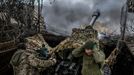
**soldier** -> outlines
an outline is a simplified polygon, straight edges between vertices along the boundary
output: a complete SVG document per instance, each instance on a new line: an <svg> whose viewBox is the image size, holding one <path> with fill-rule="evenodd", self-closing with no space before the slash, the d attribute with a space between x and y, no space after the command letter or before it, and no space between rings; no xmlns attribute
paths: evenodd
<svg viewBox="0 0 134 75"><path fill-rule="evenodd" d="M82 75L102 75L101 70L100 72L100 68L98 64L104 63L102 62L105 60L105 56L103 52L99 50L98 49L96 45L97 45L93 40L89 40L89 41L85 43L82 47L79 47L79 48L72 51L72 55L75 57L78 57L83 56L83 64L82 71Z"/></svg>
<svg viewBox="0 0 134 75"><path fill-rule="evenodd" d="M55 64L56 63L56 59L55 58L51 58L44 60L45 59L40 59L39 54L36 50L40 50L40 49L42 45L40 44L39 43L39 42L34 40L28 39L25 45L26 45L26 49L24 50L20 49L17 51L15 53L12 58L10 62L13 67L14 73L14 75L40 75L40 72Z"/></svg>

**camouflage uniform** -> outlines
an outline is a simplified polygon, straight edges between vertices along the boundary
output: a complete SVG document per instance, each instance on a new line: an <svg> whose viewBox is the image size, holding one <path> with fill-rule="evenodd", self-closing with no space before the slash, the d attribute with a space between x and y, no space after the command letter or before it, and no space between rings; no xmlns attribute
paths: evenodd
<svg viewBox="0 0 134 75"><path fill-rule="evenodd" d="M16 51L12 58L10 62L13 67L14 71L14 75L40 75L40 72L46 69L46 68L51 66L55 64L56 62L56 61L52 59L44 60L41 58L39 56L38 52L36 50L39 48L41 48L42 43L38 40L33 39L33 37L31 37L27 39L28 41L26 44L26 50L20 50ZM14 65L13 60L14 62L15 58L17 59L17 57L14 56L17 56L17 54L21 53L18 57L18 61L17 62L19 63L16 65Z"/></svg>
<svg viewBox="0 0 134 75"><path fill-rule="evenodd" d="M56 63L52 60L51 59L47 60L43 60L38 57L38 53L36 51L32 50L18 50L14 55L18 53L19 51L23 51L23 52L19 60L20 60L20 62L18 66L16 66L12 65L14 70L14 75L40 75L39 72L46 69L47 67L51 67L50 66L55 64Z"/></svg>
<svg viewBox="0 0 134 75"><path fill-rule="evenodd" d="M83 56L83 64L82 71L82 75L102 75L101 70L100 72L100 68L98 64L95 60L93 54L92 56L88 56L84 51L85 51L85 47L88 48L85 46L93 47L94 50L96 48L94 43L93 45L92 43L92 45L88 43L87 43L81 47L78 48L72 51L73 56L78 57ZM101 63L100 62L100 64L101 64Z"/></svg>

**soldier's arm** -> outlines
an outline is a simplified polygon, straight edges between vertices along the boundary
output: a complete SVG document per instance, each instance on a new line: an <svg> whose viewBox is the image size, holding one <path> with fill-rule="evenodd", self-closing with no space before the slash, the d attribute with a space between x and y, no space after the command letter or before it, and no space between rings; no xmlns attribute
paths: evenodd
<svg viewBox="0 0 134 75"><path fill-rule="evenodd" d="M44 60L40 59L34 55L30 55L28 58L29 64L30 65L34 67L42 68L46 68L51 66L55 64L54 60L48 59L49 60Z"/></svg>
<svg viewBox="0 0 134 75"><path fill-rule="evenodd" d="M103 51L98 48L97 45L94 45L93 51L94 51L93 55L96 62L97 63L103 64L101 63L103 63L105 59L105 55Z"/></svg>
<svg viewBox="0 0 134 75"><path fill-rule="evenodd" d="M100 50L98 46L96 45L94 45L93 50L94 51L98 52Z"/></svg>
<svg viewBox="0 0 134 75"><path fill-rule="evenodd" d="M75 57L79 57L83 56L84 51L83 51L81 47L80 47L76 49L75 49L72 51L72 55Z"/></svg>

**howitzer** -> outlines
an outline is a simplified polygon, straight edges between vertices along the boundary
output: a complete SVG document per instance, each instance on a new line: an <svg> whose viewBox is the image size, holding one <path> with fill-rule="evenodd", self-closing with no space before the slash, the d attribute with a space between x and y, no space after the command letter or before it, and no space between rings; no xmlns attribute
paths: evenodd
<svg viewBox="0 0 134 75"><path fill-rule="evenodd" d="M55 54L57 62L54 66L47 68L47 71L46 69L43 73L42 71L42 75L80 75L81 70L80 72L81 68L81 64L77 63L73 61L72 62L72 57L70 60L70 56L72 49L67 49L63 50L64 52L63 51L63 55L62 59L61 56L58 56L60 55L55 52L52 54ZM78 60L77 61L78 63Z"/></svg>
<svg viewBox="0 0 134 75"><path fill-rule="evenodd" d="M97 8L97 10L93 12L91 22L90 20L89 26L86 26L85 29L86 29L92 26L93 28L94 24L100 15L100 12Z"/></svg>
<svg viewBox="0 0 134 75"><path fill-rule="evenodd" d="M73 62L67 61L63 61L57 66L55 75L79 75L80 73L81 65L78 64Z"/></svg>
<svg viewBox="0 0 134 75"><path fill-rule="evenodd" d="M81 73L80 69L81 71L81 64L77 63L80 62L77 60L77 62L75 60L73 61L74 60L72 59L76 59L72 56L72 49L67 49L63 50L64 52L63 53L63 57L62 61L58 64L55 70L55 75L80 75L80 71Z"/></svg>

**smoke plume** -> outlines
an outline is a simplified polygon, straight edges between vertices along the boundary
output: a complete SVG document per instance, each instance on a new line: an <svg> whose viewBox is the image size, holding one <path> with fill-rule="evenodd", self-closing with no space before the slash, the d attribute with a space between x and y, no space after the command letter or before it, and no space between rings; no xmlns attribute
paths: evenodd
<svg viewBox="0 0 134 75"><path fill-rule="evenodd" d="M91 18L92 13L97 9L99 9L101 11L101 15L98 20L98 22L105 24L108 28L113 30L119 32L120 19L120 15L121 7L125 4L126 0L46 0L44 1L43 16L45 17L45 21L47 26L47 31L52 32L56 34L65 35L70 35L72 28L77 28L81 26L79 25L89 24L89 22Z"/></svg>

